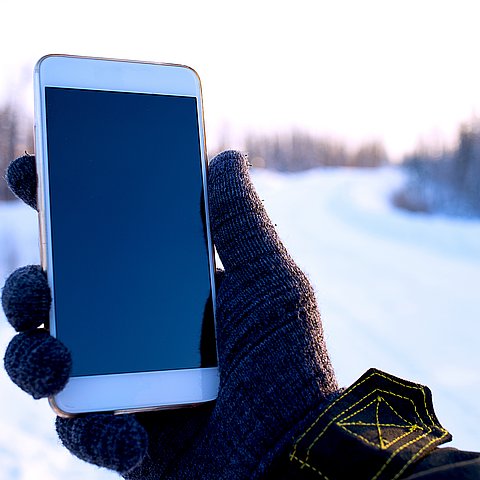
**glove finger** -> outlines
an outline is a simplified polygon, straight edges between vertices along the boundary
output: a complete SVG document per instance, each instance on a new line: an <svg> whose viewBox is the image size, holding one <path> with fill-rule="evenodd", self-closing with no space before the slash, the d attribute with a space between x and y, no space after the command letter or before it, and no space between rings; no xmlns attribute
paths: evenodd
<svg viewBox="0 0 480 480"><path fill-rule="evenodd" d="M36 169L35 156L27 154L12 161L8 167L5 175L8 186L14 194L28 205L36 210L37 210L37 174Z"/></svg>
<svg viewBox="0 0 480 480"><path fill-rule="evenodd" d="M18 269L11 274L7 280L3 289L2 296L2 305L6 316L11 325L19 332L25 331L36 328L43 324L48 325L51 296L46 274L39 265L29 265Z"/></svg>
<svg viewBox="0 0 480 480"><path fill-rule="evenodd" d="M46 397L57 393L63 389L67 382L70 374L72 362L70 353L64 345L44 330L40 329L16 335L7 347L4 360L5 369L13 382L36 399Z"/></svg>
<svg viewBox="0 0 480 480"><path fill-rule="evenodd" d="M249 263L261 257L285 257L287 253L278 236L249 177L247 159L241 153L234 151L226 151L216 156L209 165L208 180L208 191L210 211L210 217L213 239L222 262L227 271Z"/></svg>
<svg viewBox="0 0 480 480"><path fill-rule="evenodd" d="M56 423L57 432L64 446L80 459L99 466L114 470L122 474L127 472L139 464L145 456L148 445L148 439L146 431L137 421L133 415L90 414L85 416L65 419L58 417Z"/></svg>

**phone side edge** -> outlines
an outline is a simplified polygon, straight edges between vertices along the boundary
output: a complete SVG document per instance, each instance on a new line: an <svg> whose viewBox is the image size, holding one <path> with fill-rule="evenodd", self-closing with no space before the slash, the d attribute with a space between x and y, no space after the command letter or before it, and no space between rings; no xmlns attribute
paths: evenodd
<svg viewBox="0 0 480 480"><path fill-rule="evenodd" d="M40 59L35 66L34 71L34 145L37 180L37 205L39 232L39 240L40 262L43 270L48 274L48 269L49 265L47 250L46 200L46 176L46 147L45 110L44 94L40 76L40 64L47 56ZM44 325L50 332L51 324L51 320L48 325ZM49 316L50 321L52 316Z"/></svg>
<svg viewBox="0 0 480 480"><path fill-rule="evenodd" d="M209 166L206 136L202 84L199 75L192 67L183 66L192 72L196 80L198 93L197 95L198 101L197 110L197 114L199 125L199 136L201 156L201 168L204 197L205 220L207 235L207 250L210 273L210 285L212 296L212 306L215 337L215 351L218 369L218 356L216 310L216 286L215 282L216 270L215 252L211 228L210 219L208 195L208 170Z"/></svg>

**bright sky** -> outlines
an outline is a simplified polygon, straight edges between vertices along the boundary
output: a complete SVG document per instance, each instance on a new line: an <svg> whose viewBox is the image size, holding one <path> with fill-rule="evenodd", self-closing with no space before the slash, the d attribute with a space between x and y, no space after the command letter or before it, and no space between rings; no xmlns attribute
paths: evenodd
<svg viewBox="0 0 480 480"><path fill-rule="evenodd" d="M352 142L379 139L394 157L412 149L420 142L452 141L460 123L480 114L480 2L476 0L290 0L244 0L236 2L205 0L188 1L56 0L2 0L0 10L0 98L11 97L32 109L31 73L37 59L47 53L64 53L182 63L195 67L202 79L208 144L216 145L224 134L232 148L240 147L242 132L282 132L294 127Z"/></svg>

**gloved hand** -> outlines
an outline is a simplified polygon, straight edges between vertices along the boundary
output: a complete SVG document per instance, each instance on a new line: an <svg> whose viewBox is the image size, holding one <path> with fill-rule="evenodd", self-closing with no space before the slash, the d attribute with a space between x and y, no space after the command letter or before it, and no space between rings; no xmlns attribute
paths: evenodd
<svg viewBox="0 0 480 480"><path fill-rule="evenodd" d="M338 389L324 342L319 312L311 285L282 245L249 178L247 159L238 152L227 151L212 159L208 174L208 191L213 239L225 270L217 292L216 309L220 387L217 401L194 408L115 416L108 414L91 414L71 419L57 418L57 431L63 443L73 454L86 461L118 471L128 479L253 479L267 476L272 462L288 448L302 421L311 411L319 409ZM5 368L14 382L37 399L58 392L67 382L71 360L66 348L46 332L35 328L47 321L50 304L50 293L45 275L39 267L29 265L14 272L4 286L2 301L7 318L19 333L10 343L5 356ZM9 185L20 198L35 208L36 179L34 157L25 156L12 163L7 174Z"/></svg>

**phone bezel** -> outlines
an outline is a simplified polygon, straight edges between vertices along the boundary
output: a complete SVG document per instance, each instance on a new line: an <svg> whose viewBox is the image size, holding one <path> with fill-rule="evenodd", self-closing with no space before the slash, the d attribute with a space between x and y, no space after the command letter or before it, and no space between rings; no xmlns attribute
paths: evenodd
<svg viewBox="0 0 480 480"><path fill-rule="evenodd" d="M182 65L64 55L48 55L40 59L35 66L35 135L38 184L38 200L41 264L47 275L52 294L52 305L48 327L51 334L56 335L54 284L52 260L49 202L48 156L46 134L45 87L60 87L138 93L190 96L197 98L197 109L205 206L213 310L215 311L215 287L214 283L215 261L209 225L206 176L207 166L201 85L198 75L192 68ZM107 412L120 413L181 407L194 405L215 399L218 391L218 369L214 367L78 377L71 377L64 390L48 399L57 414L68 417L87 412Z"/></svg>

